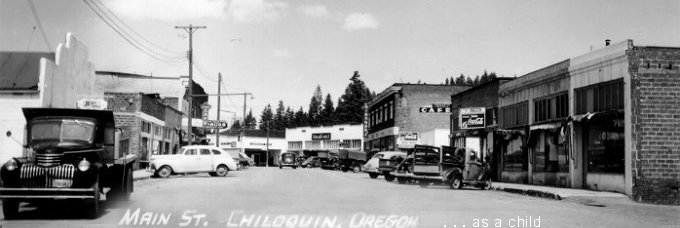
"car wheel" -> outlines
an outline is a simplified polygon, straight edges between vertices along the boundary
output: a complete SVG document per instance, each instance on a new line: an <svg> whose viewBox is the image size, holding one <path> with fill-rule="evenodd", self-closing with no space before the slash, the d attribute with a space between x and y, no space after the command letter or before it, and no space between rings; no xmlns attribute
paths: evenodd
<svg viewBox="0 0 680 228"><path fill-rule="evenodd" d="M16 219L18 216L19 206L19 202L15 200L10 199L6 199L2 201L2 207L5 221L6 220Z"/></svg>
<svg viewBox="0 0 680 228"><path fill-rule="evenodd" d="M283 166L279 165L279 168L282 169L282 167Z"/></svg>
<svg viewBox="0 0 680 228"><path fill-rule="evenodd" d="M369 177L372 179L376 179L379 175L380 174L374 173L369 173Z"/></svg>
<svg viewBox="0 0 680 228"><path fill-rule="evenodd" d="M453 189L458 189L462 188L463 183L462 182L462 177L459 175L455 175L450 184L450 188Z"/></svg>
<svg viewBox="0 0 680 228"><path fill-rule="evenodd" d="M304 167L310 169L312 168L312 165L310 164L308 164Z"/></svg>
<svg viewBox="0 0 680 228"><path fill-rule="evenodd" d="M217 176L222 177L226 176L228 174L229 170L225 165L219 165L216 170L215 172Z"/></svg>
<svg viewBox="0 0 680 228"><path fill-rule="evenodd" d="M294 169L295 169L298 167L296 166L291 167Z"/></svg>
<svg viewBox="0 0 680 228"><path fill-rule="evenodd" d="M163 166L157 171L156 172L156 176L163 178L168 178L172 173L172 168L171 168L168 166Z"/></svg>
<svg viewBox="0 0 680 228"><path fill-rule="evenodd" d="M384 174L385 180L388 182L392 182L395 178L395 176L387 174Z"/></svg>
<svg viewBox="0 0 680 228"><path fill-rule="evenodd" d="M489 178L488 177L483 186L484 191L485 190L490 190L492 187L492 180Z"/></svg>
<svg viewBox="0 0 680 228"><path fill-rule="evenodd" d="M342 168L341 166L341 171L343 172L347 172L349 169L348 168L343 166Z"/></svg>

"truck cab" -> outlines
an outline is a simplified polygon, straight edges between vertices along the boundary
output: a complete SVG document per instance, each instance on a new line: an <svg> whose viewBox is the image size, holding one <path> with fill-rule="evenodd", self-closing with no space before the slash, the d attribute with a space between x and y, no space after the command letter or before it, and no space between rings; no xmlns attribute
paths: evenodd
<svg viewBox="0 0 680 228"><path fill-rule="evenodd" d="M23 112L27 122L26 133L25 157L15 157L6 162L0 169L1 184L0 189L0 197L3 201L3 212L6 219L17 218L20 203L60 199L79 201L87 205L85 213L90 218L98 217L100 196L105 188L110 188L106 198L128 200L133 189L132 182L132 164L136 159L135 155L118 155L115 123L112 111L76 109L24 108Z"/></svg>

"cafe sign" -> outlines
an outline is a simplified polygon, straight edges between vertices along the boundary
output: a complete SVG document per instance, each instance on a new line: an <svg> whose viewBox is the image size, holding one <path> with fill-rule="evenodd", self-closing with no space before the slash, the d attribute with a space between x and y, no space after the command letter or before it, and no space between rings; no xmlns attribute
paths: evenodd
<svg viewBox="0 0 680 228"><path fill-rule="evenodd" d="M424 113L450 113L451 111L451 104L443 103L435 103L430 106L423 106L419 107L419 112Z"/></svg>
<svg viewBox="0 0 680 228"><path fill-rule="evenodd" d="M485 128L485 113L486 109L483 107L472 107L470 108L461 108L459 111L459 123L460 129L470 129Z"/></svg>

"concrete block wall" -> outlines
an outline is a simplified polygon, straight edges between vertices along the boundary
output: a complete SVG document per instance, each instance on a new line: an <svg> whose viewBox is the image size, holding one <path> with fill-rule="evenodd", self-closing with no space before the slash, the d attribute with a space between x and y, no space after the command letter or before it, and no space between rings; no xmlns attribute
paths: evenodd
<svg viewBox="0 0 680 228"><path fill-rule="evenodd" d="M633 140L632 157L633 199L639 202L662 204L680 205L680 48L637 47L628 52L630 63L631 80L632 120L632 136Z"/></svg>

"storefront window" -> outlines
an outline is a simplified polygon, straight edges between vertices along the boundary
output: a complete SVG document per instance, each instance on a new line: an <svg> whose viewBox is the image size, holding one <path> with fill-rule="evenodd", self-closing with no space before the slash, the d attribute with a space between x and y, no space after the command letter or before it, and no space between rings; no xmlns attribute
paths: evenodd
<svg viewBox="0 0 680 228"><path fill-rule="evenodd" d="M539 172L563 172L569 170L568 164L567 150L564 141L559 139L560 135L559 132L544 131L540 131L532 134L533 139L531 140L533 144L532 146L533 154L533 170Z"/></svg>
<svg viewBox="0 0 680 228"><path fill-rule="evenodd" d="M622 127L604 127L600 125L589 125L587 133L587 150L588 172L603 173L624 173L624 136Z"/></svg>
<svg viewBox="0 0 680 228"><path fill-rule="evenodd" d="M503 149L504 151L504 170L509 171L527 171L527 157L525 151L522 147L523 143L523 136L518 136L513 139L508 140L507 143Z"/></svg>

